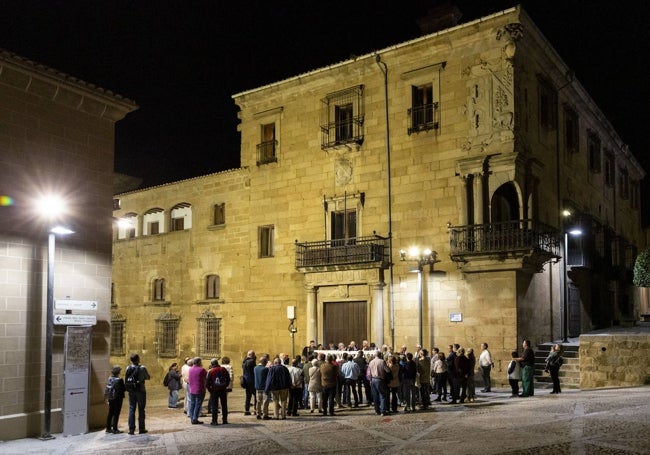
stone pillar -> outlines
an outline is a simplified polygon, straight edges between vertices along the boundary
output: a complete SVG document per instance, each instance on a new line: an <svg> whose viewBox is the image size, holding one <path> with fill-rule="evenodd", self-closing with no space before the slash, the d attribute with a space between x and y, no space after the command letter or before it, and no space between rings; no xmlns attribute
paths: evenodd
<svg viewBox="0 0 650 455"><path fill-rule="evenodd" d="M466 176L461 178L462 185L460 219L458 224L462 226L468 224L468 191L471 191L471 188L468 188L468 180Z"/></svg>
<svg viewBox="0 0 650 455"><path fill-rule="evenodd" d="M306 316L307 320L306 329L306 344L304 345L309 345L309 341L313 340L317 340L317 335L318 327L317 320L318 322L317 313L317 288L313 286L309 286L307 289Z"/></svg>
<svg viewBox="0 0 650 455"><path fill-rule="evenodd" d="M383 293L384 283L379 283L372 286L371 317L370 341L373 342L378 346L382 346L384 343L384 295Z"/></svg>
<svg viewBox="0 0 650 455"><path fill-rule="evenodd" d="M474 224L484 224L484 207L485 205L483 184L484 186L483 177L481 174L476 174L474 180L475 185L474 188Z"/></svg>

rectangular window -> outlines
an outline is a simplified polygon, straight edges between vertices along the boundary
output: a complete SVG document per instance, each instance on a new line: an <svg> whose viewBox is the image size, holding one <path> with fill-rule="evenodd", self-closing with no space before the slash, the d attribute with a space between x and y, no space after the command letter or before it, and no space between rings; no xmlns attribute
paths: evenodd
<svg viewBox="0 0 650 455"><path fill-rule="evenodd" d="M153 283L153 301L164 301L165 299L165 280L163 279L155 279Z"/></svg>
<svg viewBox="0 0 650 455"><path fill-rule="evenodd" d="M159 234L159 222L157 221L153 222L148 223L148 231L149 235L152 235Z"/></svg>
<svg viewBox="0 0 650 455"><path fill-rule="evenodd" d="M364 115L363 96L364 90L362 85L329 94L325 98L321 100L322 106L320 127L321 129L321 148L326 149L342 145L354 143L361 145L364 139L363 130Z"/></svg>
<svg viewBox="0 0 650 455"><path fill-rule="evenodd" d="M216 204L214 205L213 214L213 225L221 225L225 224L225 203L219 203L221 204Z"/></svg>
<svg viewBox="0 0 650 455"><path fill-rule="evenodd" d="M206 299L218 299L220 291L220 277L217 275L208 275L206 279Z"/></svg>
<svg viewBox="0 0 650 455"><path fill-rule="evenodd" d="M579 150L579 122L578 117L576 113L573 109L567 107L564 112L565 114L565 145L567 152L572 153L577 153Z"/></svg>
<svg viewBox="0 0 650 455"><path fill-rule="evenodd" d="M111 342L110 349L110 356L121 356L125 354L125 320L112 320L110 328L110 338Z"/></svg>
<svg viewBox="0 0 650 455"><path fill-rule="evenodd" d="M601 173L601 144L600 139L596 133L590 133L588 139L588 152L589 168L592 172L597 173Z"/></svg>
<svg viewBox="0 0 650 455"><path fill-rule="evenodd" d="M260 258L273 257L274 253L273 247L274 227L272 224L267 226L260 226L258 229L258 236L259 250L258 254Z"/></svg>
<svg viewBox="0 0 650 455"><path fill-rule="evenodd" d="M275 131L275 123L270 123L261 125L261 142L257 146L258 157L257 164L259 165L273 162L277 162L276 151L277 141Z"/></svg>
<svg viewBox="0 0 650 455"><path fill-rule="evenodd" d="M169 314L168 314L156 320L156 336L158 355L161 357L177 357L178 331L179 319Z"/></svg>
<svg viewBox="0 0 650 455"><path fill-rule="evenodd" d="M633 180L630 184L630 204L632 208L636 210L640 208L640 185L638 181Z"/></svg>
<svg viewBox="0 0 650 455"><path fill-rule="evenodd" d="M356 210L348 210L346 211L336 211L331 213L331 238L333 246L339 246L347 244L354 244L357 234L357 215Z"/></svg>
<svg viewBox="0 0 650 455"><path fill-rule="evenodd" d="M557 95L551 83L543 78L539 78L539 117L541 126L548 130L553 130L556 128L557 118Z"/></svg>
<svg viewBox="0 0 650 455"><path fill-rule="evenodd" d="M621 198L625 199L629 199L629 179L628 172L626 168L619 168L619 193Z"/></svg>
<svg viewBox="0 0 650 455"><path fill-rule="evenodd" d="M614 187L615 183L615 160L614 155L610 152L605 152L605 181L606 185L610 187Z"/></svg>
<svg viewBox="0 0 650 455"><path fill-rule="evenodd" d="M171 221L171 230L174 231L179 231L184 230L184 218L173 218Z"/></svg>
<svg viewBox="0 0 650 455"><path fill-rule="evenodd" d="M211 316L213 317L202 317L198 319L198 347L199 355L205 357L218 357L221 352L220 336L221 334L221 319Z"/></svg>
<svg viewBox="0 0 650 455"><path fill-rule="evenodd" d="M433 83L411 87L412 107L408 111L408 122L409 120L408 135L415 132L426 131L437 128L438 126L437 122L434 122L434 112L437 105L433 99Z"/></svg>

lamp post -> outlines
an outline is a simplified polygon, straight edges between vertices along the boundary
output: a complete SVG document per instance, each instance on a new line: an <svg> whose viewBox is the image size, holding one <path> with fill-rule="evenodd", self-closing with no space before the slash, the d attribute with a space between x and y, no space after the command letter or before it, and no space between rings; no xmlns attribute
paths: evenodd
<svg viewBox="0 0 650 455"><path fill-rule="evenodd" d="M418 285L418 344L423 345L423 290L422 273L424 265L429 265L431 272L434 264L441 261L437 261L437 252L430 249L421 249L418 247L412 247L407 250L400 250L400 255L401 261L413 261L417 263Z"/></svg>
<svg viewBox="0 0 650 455"><path fill-rule="evenodd" d="M563 257L562 284L563 288L562 299L562 308L563 314L562 323L562 339L564 343L568 342L569 332L569 309L568 286L568 243L569 235L574 236L579 236L583 234L580 228L571 228L567 229L566 224L567 224L563 219L563 249L562 253ZM568 210L563 210L562 214L565 220L573 214Z"/></svg>

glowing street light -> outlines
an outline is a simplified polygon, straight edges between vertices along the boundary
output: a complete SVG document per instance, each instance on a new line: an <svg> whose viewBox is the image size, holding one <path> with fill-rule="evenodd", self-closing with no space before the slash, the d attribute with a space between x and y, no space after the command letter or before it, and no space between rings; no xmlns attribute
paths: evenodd
<svg viewBox="0 0 650 455"><path fill-rule="evenodd" d="M437 258L437 252L427 248L423 249L414 246L406 250L400 250L400 257L401 261L412 261L417 262L418 286L418 305L419 323L418 344L422 345L423 341L423 292L422 273L424 265L429 265L431 271L435 263L440 262Z"/></svg>

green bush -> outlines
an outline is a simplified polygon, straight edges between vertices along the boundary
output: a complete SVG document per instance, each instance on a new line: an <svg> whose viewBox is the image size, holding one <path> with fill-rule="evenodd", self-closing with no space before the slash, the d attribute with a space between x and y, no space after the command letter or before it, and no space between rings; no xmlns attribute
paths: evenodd
<svg viewBox="0 0 650 455"><path fill-rule="evenodd" d="M638 287L650 287L650 248L647 248L639 254L636 259L634 267L633 284Z"/></svg>

